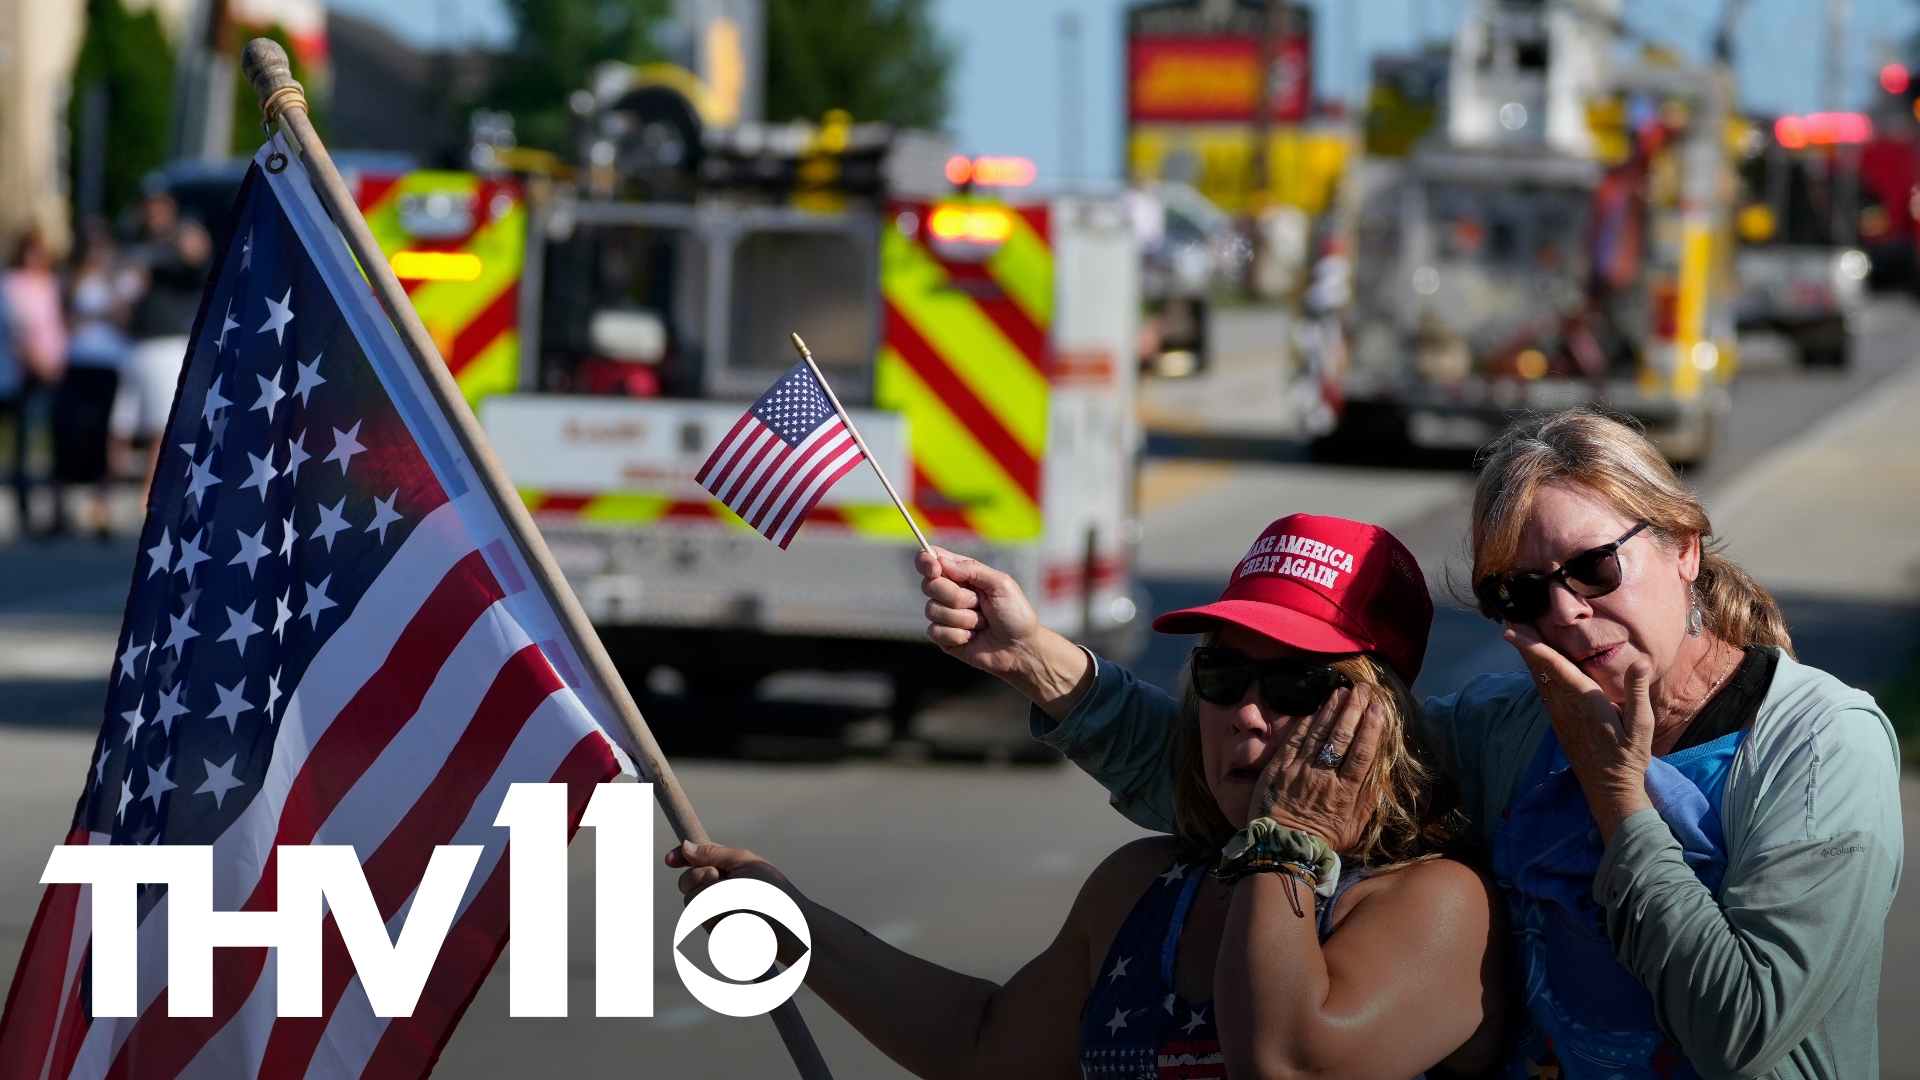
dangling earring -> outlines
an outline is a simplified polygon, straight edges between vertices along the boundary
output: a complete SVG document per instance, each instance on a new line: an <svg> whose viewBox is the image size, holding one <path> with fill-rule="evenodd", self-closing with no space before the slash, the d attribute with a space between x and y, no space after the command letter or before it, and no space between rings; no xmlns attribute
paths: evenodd
<svg viewBox="0 0 1920 1080"><path fill-rule="evenodd" d="M1688 636L1694 638L1700 637L1703 631L1703 617L1698 607L1690 607L1688 619Z"/></svg>

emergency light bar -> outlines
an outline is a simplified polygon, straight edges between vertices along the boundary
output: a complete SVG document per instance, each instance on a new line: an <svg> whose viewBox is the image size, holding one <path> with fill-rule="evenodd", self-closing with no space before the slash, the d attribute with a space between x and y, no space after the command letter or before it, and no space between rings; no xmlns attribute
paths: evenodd
<svg viewBox="0 0 1920 1080"><path fill-rule="evenodd" d="M936 240L950 243L1001 244L1012 234L1012 223L1004 209L988 206L969 206L948 204L936 207L929 216L927 228Z"/></svg>
<svg viewBox="0 0 1920 1080"><path fill-rule="evenodd" d="M986 187L1020 187L1032 184L1038 172L1032 160L1018 157L981 157L972 159L956 155L948 160L945 170L948 181L957 186L969 183Z"/></svg>
<svg viewBox="0 0 1920 1080"><path fill-rule="evenodd" d="M1823 112L1797 116L1782 116L1774 125L1775 138L1784 148L1797 149L1812 145L1858 144L1869 141L1873 135L1872 123L1866 115L1857 113Z"/></svg>

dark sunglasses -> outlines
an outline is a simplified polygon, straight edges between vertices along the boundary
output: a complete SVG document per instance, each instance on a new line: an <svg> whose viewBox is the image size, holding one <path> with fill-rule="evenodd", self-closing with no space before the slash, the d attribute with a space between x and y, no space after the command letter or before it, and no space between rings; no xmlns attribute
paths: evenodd
<svg viewBox="0 0 1920 1080"><path fill-rule="evenodd" d="M1193 650L1190 667L1193 688L1202 701L1225 706L1237 705L1245 695L1249 683L1258 678L1263 700L1275 713L1288 716L1311 716L1317 712L1337 688L1352 688L1352 680L1338 670L1291 658L1257 661L1225 648L1200 647Z"/></svg>
<svg viewBox="0 0 1920 1080"><path fill-rule="evenodd" d="M1557 570L1547 573L1532 573L1509 576L1489 575L1481 580L1475 591L1489 617L1499 621L1526 623L1535 621L1547 611L1552 585L1558 581L1575 595L1589 600L1607 596L1622 585L1622 570L1617 553L1622 545L1649 526L1644 520L1614 542L1587 550L1569 559Z"/></svg>

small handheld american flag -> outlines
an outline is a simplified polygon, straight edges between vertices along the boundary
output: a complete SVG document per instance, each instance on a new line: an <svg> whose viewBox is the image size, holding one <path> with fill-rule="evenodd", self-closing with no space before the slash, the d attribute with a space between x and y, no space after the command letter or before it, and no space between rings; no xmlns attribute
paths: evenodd
<svg viewBox="0 0 1920 1080"><path fill-rule="evenodd" d="M702 486L762 534L785 550L810 512L833 485L865 459L872 463L879 478L924 549L928 543L823 377L798 334L792 339L802 358L747 410L709 457L695 477Z"/></svg>

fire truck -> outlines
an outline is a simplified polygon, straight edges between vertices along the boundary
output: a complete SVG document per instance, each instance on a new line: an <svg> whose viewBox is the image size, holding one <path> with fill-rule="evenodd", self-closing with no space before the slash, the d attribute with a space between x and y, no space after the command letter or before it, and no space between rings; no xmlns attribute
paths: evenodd
<svg viewBox="0 0 1920 1080"><path fill-rule="evenodd" d="M1695 462L1710 453L1736 361L1732 231L1728 193L1735 185L1729 150L1731 85L1723 65L1690 65L1656 50L1632 64L1618 59L1617 25L1591 4L1478 0L1465 9L1448 63L1445 120L1401 157L1370 156L1355 174L1355 303L1348 313L1349 354L1339 388L1345 412L1327 448L1350 453L1395 446L1474 449L1518 414L1599 402L1638 418L1672 461Z"/></svg>
<svg viewBox="0 0 1920 1080"><path fill-rule="evenodd" d="M785 552L768 542L694 483L694 474L744 409L797 360L787 335L803 336L873 453L934 542L1012 573L1056 631L1122 653L1142 622L1132 574L1134 465L1140 441L1133 410L1139 262L1118 200L1077 195L1024 198L978 182L996 178L996 162L955 157L942 137L829 115L820 124L709 123L684 76L630 69L596 73L594 91L574 98L584 129L578 167L556 176L424 171L355 177L363 211L575 589L632 684L666 681L708 698L743 697L766 675L791 669L877 672L893 680L891 718L904 722L932 695L964 689L972 674L927 643L914 537L871 468L860 467L830 491ZM498 134L475 157L510 162L513 150Z"/></svg>

